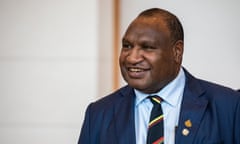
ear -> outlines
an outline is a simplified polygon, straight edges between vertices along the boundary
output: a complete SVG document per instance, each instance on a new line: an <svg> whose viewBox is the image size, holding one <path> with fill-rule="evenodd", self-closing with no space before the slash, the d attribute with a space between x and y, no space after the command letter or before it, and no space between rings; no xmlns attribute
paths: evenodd
<svg viewBox="0 0 240 144"><path fill-rule="evenodd" d="M181 64L182 62L183 53L184 49L184 44L182 40L179 40L175 42L173 50L174 54L174 58L176 63Z"/></svg>

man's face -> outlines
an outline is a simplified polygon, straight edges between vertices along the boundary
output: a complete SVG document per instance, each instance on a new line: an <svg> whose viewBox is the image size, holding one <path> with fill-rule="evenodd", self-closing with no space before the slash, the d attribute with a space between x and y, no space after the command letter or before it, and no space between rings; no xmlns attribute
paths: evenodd
<svg viewBox="0 0 240 144"><path fill-rule="evenodd" d="M156 19L150 18L137 18L128 28L122 40L122 48L119 60L122 75L126 82L132 87L145 93L152 93L156 92L160 90L171 81L175 78L180 68L183 48L183 44L182 41L176 43L172 43L170 37L170 33L164 22L160 21L156 22Z"/></svg>

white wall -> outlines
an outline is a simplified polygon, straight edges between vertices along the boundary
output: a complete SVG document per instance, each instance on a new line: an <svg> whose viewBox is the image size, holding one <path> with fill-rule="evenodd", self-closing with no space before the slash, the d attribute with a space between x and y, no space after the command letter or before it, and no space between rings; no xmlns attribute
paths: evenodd
<svg viewBox="0 0 240 144"><path fill-rule="evenodd" d="M77 142L84 113L87 104L97 97L98 87L98 4L98 0L4 0L0 0L0 144L72 144Z"/></svg>
<svg viewBox="0 0 240 144"><path fill-rule="evenodd" d="M97 97L102 97L112 92L113 86L113 39L114 41L113 32L114 27L113 24L113 15L114 17L113 8L113 0L100 0L102 1L98 3L99 10L98 11L98 61L99 63L97 73L98 71L98 82L97 86L98 88Z"/></svg>
<svg viewBox="0 0 240 144"><path fill-rule="evenodd" d="M142 10L153 7L158 7L166 9L172 12L178 16L182 22L185 32L185 48L183 64L191 73L198 77L231 87L235 89L240 88L240 75L239 77L240 69L240 49L239 45L240 37L239 39L240 27L239 29L240 21L240 8L239 10L240 1L234 0L203 0L199 1L185 0L178 1L156 0L122 0L121 9L122 13L121 17L122 25L121 29L122 35L125 31L127 26Z"/></svg>

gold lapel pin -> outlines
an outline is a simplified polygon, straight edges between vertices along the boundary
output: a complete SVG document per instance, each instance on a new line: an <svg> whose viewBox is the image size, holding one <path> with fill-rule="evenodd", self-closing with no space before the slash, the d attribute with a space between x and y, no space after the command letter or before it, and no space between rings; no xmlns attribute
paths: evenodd
<svg viewBox="0 0 240 144"><path fill-rule="evenodd" d="M189 128L192 127L192 123L191 120L186 120L184 124L185 124L185 126Z"/></svg>

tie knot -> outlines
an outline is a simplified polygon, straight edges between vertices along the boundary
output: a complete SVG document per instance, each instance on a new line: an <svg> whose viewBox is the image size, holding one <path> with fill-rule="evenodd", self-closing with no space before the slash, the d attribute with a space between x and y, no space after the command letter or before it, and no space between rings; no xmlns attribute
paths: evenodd
<svg viewBox="0 0 240 144"><path fill-rule="evenodd" d="M149 98L153 104L160 104L162 102L162 98L156 95L152 96L149 96Z"/></svg>

